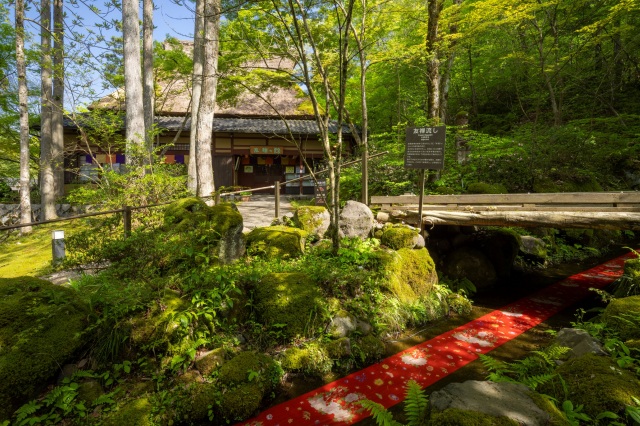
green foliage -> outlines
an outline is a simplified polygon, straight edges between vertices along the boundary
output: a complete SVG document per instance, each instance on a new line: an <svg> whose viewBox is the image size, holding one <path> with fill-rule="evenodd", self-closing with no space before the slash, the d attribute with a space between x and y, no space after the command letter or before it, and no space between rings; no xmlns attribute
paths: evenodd
<svg viewBox="0 0 640 426"><path fill-rule="evenodd" d="M408 421L405 426L419 426L425 424L428 414L428 398L425 393L415 381L412 380L407 382L404 410L405 415ZM369 400L363 400L358 403L369 411L378 426L401 426L402 424L394 420L392 414L380 404Z"/></svg>
<svg viewBox="0 0 640 426"><path fill-rule="evenodd" d="M550 381L556 376L555 371L556 365L555 360L559 359L570 350L565 347L552 346L540 351L534 351L526 358L509 363L502 362L484 354L478 354L485 368L491 373L486 377L490 380L496 382L514 382L524 384L533 390L542 385Z"/></svg>

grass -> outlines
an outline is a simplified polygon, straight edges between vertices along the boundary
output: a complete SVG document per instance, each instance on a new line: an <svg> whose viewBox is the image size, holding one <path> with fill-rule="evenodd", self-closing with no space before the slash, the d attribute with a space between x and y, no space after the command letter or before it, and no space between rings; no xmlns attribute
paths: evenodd
<svg viewBox="0 0 640 426"><path fill-rule="evenodd" d="M43 225L34 227L32 233L26 236L21 236L16 232L0 243L0 278L13 278L21 276L41 276L53 272L52 261L52 238L51 234L53 230L64 230L66 236L85 227L82 221L72 221ZM3 234L0 238L5 238Z"/></svg>

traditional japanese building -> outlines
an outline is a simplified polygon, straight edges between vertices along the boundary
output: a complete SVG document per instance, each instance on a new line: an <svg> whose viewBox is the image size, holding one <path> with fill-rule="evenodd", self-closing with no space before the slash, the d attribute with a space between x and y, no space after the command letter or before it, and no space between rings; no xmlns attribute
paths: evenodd
<svg viewBox="0 0 640 426"><path fill-rule="evenodd" d="M268 90L257 93L244 92L231 101L216 106L213 124L212 152L216 187L227 186L238 186L256 188L273 185L275 181L283 182L308 173L303 158L311 168L322 168L323 151L319 136L318 125L312 113L310 102L302 90L297 86L284 87L275 85ZM167 146L162 160L167 163L179 163L188 164L189 156L191 91L189 81L179 80L161 82L156 101L156 122L160 132L155 142L160 147ZM117 170L127 161L124 154L104 147L97 143L89 149L77 142L79 127L67 119L65 126L68 146L73 146L66 162L67 168L76 172L66 174L67 183L74 181L87 181L94 178L100 169L99 164ZM124 110L124 91L120 89L93 104L90 109ZM278 59L252 64L251 68L276 72L291 72L294 66L290 61ZM313 184L311 180L289 184L285 189L286 193L313 193ZM335 133L338 129L336 123L332 123L331 131ZM350 133L345 125L345 134Z"/></svg>

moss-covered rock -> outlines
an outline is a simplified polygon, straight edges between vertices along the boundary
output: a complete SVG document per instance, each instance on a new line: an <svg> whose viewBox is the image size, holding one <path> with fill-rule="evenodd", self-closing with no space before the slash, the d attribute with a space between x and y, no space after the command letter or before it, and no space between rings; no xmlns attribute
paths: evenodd
<svg viewBox="0 0 640 426"><path fill-rule="evenodd" d="M559 400L570 400L575 405L583 405L585 413L593 418L605 411L609 411L619 414L623 413L626 405L633 405L632 397L640 395L640 382L634 374L627 370L622 369L608 357L597 356L593 354L588 354L581 357L568 360L556 370L565 382L568 393L565 398L563 387L558 383L548 383L539 388L540 392L555 397Z"/></svg>
<svg viewBox="0 0 640 426"><path fill-rule="evenodd" d="M34 397L52 379L58 374L61 366L65 365L82 345L82 334L85 329L88 309L73 289L54 285L50 282L30 277L20 277L9 279L0 279L0 420L7 419L17 404Z"/></svg>
<svg viewBox="0 0 640 426"><path fill-rule="evenodd" d="M310 235L314 235L318 238L323 238L330 224L330 216L328 211L325 207L319 206L301 206L294 212L293 221L297 226L305 231Z"/></svg>
<svg viewBox="0 0 640 426"><path fill-rule="evenodd" d="M297 337L311 337L322 330L328 321L327 314L326 301L316 284L304 273L273 273L265 276L256 286L254 295L256 312L262 323L275 330L276 325L283 339L291 339Z"/></svg>
<svg viewBox="0 0 640 426"><path fill-rule="evenodd" d="M392 249L397 250L404 248L412 248L416 246L419 238L418 231L403 225L386 226L385 227L380 238L382 244Z"/></svg>
<svg viewBox="0 0 640 426"><path fill-rule="evenodd" d="M176 331L181 327L176 315L188 306L187 302L181 298L176 292L167 291L162 299L155 301L149 310L134 317L130 320L131 330L130 341L136 347L148 351L152 351L171 352L171 347L179 342L180 334Z"/></svg>
<svg viewBox="0 0 640 426"><path fill-rule="evenodd" d="M453 408L449 408L441 412L435 411L431 413L430 422L429 424L433 426L518 426L519 423L511 419L504 417L498 417L478 412Z"/></svg>
<svg viewBox="0 0 640 426"><path fill-rule="evenodd" d="M249 233L246 238L248 252L254 255L259 255L267 257L294 258L298 257L303 254L308 233L301 229L279 225L267 227L256 228Z"/></svg>
<svg viewBox="0 0 640 426"><path fill-rule="evenodd" d="M102 424L105 426L120 426L124 425L139 426L150 426L154 424L151 420L152 406L148 397L141 397L127 402L116 411L107 416Z"/></svg>
<svg viewBox="0 0 640 426"><path fill-rule="evenodd" d="M165 209L164 214L164 222L166 226L170 226L177 231L183 231L195 228L200 224L207 221L210 216L210 209L201 199L194 197L188 197L169 204Z"/></svg>
<svg viewBox="0 0 640 426"><path fill-rule="evenodd" d="M602 321L609 327L616 330L621 340L640 339L640 296L631 296L620 299L616 299L608 304L602 316Z"/></svg>
<svg viewBox="0 0 640 426"><path fill-rule="evenodd" d="M328 342L324 345L327 352L330 358L335 359L351 356L352 352L351 347L351 339L347 337L343 337L338 339L332 340Z"/></svg>
<svg viewBox="0 0 640 426"><path fill-rule="evenodd" d="M264 393L261 387L256 383L245 383L229 390L222 395L220 406L221 413L224 418L231 421L240 421L251 417L260 406Z"/></svg>
<svg viewBox="0 0 640 426"><path fill-rule="evenodd" d="M404 248L395 252L391 252L381 256L382 266L387 278L384 284L385 289L393 294L402 302L413 302L426 295L430 292L432 288L438 281L435 265L426 248L415 250Z"/></svg>
<svg viewBox="0 0 640 426"><path fill-rule="evenodd" d="M209 375L218 368L225 362L225 358L226 352L224 348L218 348L211 351L200 358L196 360L195 365L198 370L204 375Z"/></svg>
<svg viewBox="0 0 640 426"><path fill-rule="evenodd" d="M461 279L466 278L474 284L479 291L493 286L497 281L497 275L495 267L488 256L481 250L473 247L463 246L448 254L444 261L443 273L450 278L455 279Z"/></svg>
<svg viewBox="0 0 640 426"><path fill-rule="evenodd" d="M190 422L200 422L208 420L209 416L209 410L214 408L220 397L220 392L215 383L195 383L187 389L187 397L183 402L180 411L181 417Z"/></svg>
<svg viewBox="0 0 640 426"><path fill-rule="evenodd" d="M303 373L307 375L319 377L331 371L333 363L325 348L316 342L312 342L302 347L291 347L284 351L279 359L283 369L286 371L294 371Z"/></svg>
<svg viewBox="0 0 640 426"><path fill-rule="evenodd" d="M220 368L218 378L219 383L226 386L231 387L250 382L259 384L263 390L268 391L274 389L281 379L282 375L282 370L278 364L271 358L266 355L250 351L245 351L237 355L227 362Z"/></svg>

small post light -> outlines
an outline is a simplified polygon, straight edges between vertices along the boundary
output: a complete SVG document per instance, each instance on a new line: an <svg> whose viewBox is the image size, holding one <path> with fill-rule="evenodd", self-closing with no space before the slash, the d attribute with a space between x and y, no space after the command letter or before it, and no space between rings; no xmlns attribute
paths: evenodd
<svg viewBox="0 0 640 426"><path fill-rule="evenodd" d="M64 230L53 230L52 233L52 253L53 263L57 263L65 257L65 247L64 234Z"/></svg>

